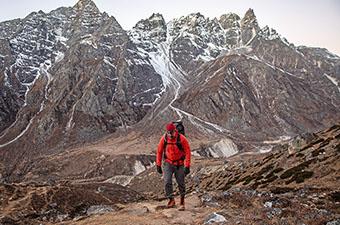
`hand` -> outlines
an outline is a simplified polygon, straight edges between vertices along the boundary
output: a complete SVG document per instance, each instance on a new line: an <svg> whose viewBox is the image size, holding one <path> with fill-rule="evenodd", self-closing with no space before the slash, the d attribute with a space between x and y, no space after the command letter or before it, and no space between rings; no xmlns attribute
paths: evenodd
<svg viewBox="0 0 340 225"><path fill-rule="evenodd" d="M160 174L164 173L162 171L162 170L161 166L158 166L157 164L157 172Z"/></svg>
<svg viewBox="0 0 340 225"><path fill-rule="evenodd" d="M188 175L190 172L190 168L189 167L185 167L184 170L185 175Z"/></svg>

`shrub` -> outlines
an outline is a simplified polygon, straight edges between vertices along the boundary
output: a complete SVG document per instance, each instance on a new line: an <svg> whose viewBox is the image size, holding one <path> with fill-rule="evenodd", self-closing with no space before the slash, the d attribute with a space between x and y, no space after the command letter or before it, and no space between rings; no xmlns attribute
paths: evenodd
<svg viewBox="0 0 340 225"><path fill-rule="evenodd" d="M313 176L313 171L301 171L294 174L294 175L290 180L285 183L288 184L294 181L297 183L301 183L305 181L304 180L309 178Z"/></svg>

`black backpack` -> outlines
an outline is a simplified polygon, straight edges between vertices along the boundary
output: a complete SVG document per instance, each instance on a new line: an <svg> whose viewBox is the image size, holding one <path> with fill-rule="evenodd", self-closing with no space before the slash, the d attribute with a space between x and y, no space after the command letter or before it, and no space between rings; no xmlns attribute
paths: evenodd
<svg viewBox="0 0 340 225"><path fill-rule="evenodd" d="M176 144L177 146L180 151L184 152L184 151L183 147L181 143L180 136L183 135L185 136L185 131L184 126L182 121L176 121L172 123L176 126L176 130L177 130L179 134L177 135ZM165 154L167 143L168 145L167 140L167 134L165 134L164 137L164 157L166 160L166 154ZM186 159L184 158L182 159L180 160L182 160Z"/></svg>
<svg viewBox="0 0 340 225"><path fill-rule="evenodd" d="M172 123L176 126L177 131L181 134L185 136L185 131L184 126L182 121L176 121Z"/></svg>

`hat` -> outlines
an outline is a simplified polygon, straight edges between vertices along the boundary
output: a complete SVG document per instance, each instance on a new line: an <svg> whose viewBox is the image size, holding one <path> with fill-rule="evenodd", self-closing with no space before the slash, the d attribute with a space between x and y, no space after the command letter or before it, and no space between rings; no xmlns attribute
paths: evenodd
<svg viewBox="0 0 340 225"><path fill-rule="evenodd" d="M166 126L166 130L168 131L172 131L176 129L175 125L172 123L168 123Z"/></svg>

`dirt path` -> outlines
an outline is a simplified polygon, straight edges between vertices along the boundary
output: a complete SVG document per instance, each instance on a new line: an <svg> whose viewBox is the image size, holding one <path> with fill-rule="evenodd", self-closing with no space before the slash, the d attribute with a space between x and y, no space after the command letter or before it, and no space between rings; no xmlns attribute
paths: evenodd
<svg viewBox="0 0 340 225"><path fill-rule="evenodd" d="M144 225L158 225L181 224L185 225L196 224L201 224L204 219L215 210L210 207L203 207L200 199L195 195L189 195L186 199L186 211L179 211L177 207L169 209L161 209L167 204L167 200L161 201L151 201L145 202L126 205L120 205L123 209L117 212L108 213L101 215L96 215L86 219L77 222L73 221L68 223L62 223L65 224L69 224L86 225L90 224L103 225L111 224L120 225L129 225L133 224ZM178 196L177 198L177 205L179 202Z"/></svg>

